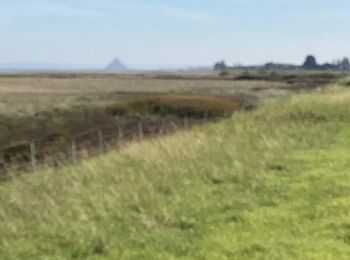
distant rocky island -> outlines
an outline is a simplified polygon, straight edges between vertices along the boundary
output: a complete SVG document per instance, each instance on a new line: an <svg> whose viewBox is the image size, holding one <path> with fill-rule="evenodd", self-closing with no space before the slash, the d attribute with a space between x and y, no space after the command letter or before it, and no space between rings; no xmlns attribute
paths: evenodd
<svg viewBox="0 0 350 260"><path fill-rule="evenodd" d="M124 64L117 58L116 57L113 61L106 66L105 71L114 73L121 72L125 72L129 71L129 68Z"/></svg>

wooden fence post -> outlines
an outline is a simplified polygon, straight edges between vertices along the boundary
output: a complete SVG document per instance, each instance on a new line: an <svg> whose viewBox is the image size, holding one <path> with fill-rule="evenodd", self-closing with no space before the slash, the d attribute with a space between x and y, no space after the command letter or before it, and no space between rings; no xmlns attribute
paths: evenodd
<svg viewBox="0 0 350 260"><path fill-rule="evenodd" d="M77 153L77 147L76 138L75 136L72 140L71 145L71 150L72 160L73 164L76 164L78 162Z"/></svg>
<svg viewBox="0 0 350 260"><path fill-rule="evenodd" d="M37 164L36 151L35 143L32 141L30 144L31 160L31 164L33 172L35 172L37 168Z"/></svg>
<svg viewBox="0 0 350 260"><path fill-rule="evenodd" d="M118 125L118 144L119 148L120 148L123 142L124 135L123 134L123 130L121 125Z"/></svg>
<svg viewBox="0 0 350 260"><path fill-rule="evenodd" d="M98 134L99 150L100 154L104 153L105 149L104 145L104 141L103 134L101 129L98 130Z"/></svg>
<svg viewBox="0 0 350 260"><path fill-rule="evenodd" d="M143 139L143 129L142 120L139 120L138 123L138 129L139 141L142 141Z"/></svg>
<svg viewBox="0 0 350 260"><path fill-rule="evenodd" d="M206 109L203 116L203 121L204 123L207 122L208 118L208 111L209 113L208 109Z"/></svg>
<svg viewBox="0 0 350 260"><path fill-rule="evenodd" d="M187 113L186 115L185 113L184 120L184 128L187 129L189 128L188 119Z"/></svg>
<svg viewBox="0 0 350 260"><path fill-rule="evenodd" d="M159 133L161 135L165 134L164 133L164 121L161 119Z"/></svg>

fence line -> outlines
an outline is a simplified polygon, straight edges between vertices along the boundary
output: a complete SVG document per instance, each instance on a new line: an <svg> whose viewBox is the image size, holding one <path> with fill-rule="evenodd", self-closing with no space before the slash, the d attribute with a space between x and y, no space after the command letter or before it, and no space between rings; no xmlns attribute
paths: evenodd
<svg viewBox="0 0 350 260"><path fill-rule="evenodd" d="M151 138L173 133L180 129L188 129L193 126L217 119L219 118L209 118L209 114L206 110L201 118L190 118L187 114L180 118L173 120L166 121L162 119L155 121L137 120L121 124L114 124L108 127L91 129L77 134L68 139L58 140L52 142L42 141L45 139L39 139L13 146L0 149L0 175L15 171L36 171L43 166L59 166L68 163L76 164L80 161L98 155L103 154L109 150L120 150L126 145L136 141L140 142L147 138Z"/></svg>

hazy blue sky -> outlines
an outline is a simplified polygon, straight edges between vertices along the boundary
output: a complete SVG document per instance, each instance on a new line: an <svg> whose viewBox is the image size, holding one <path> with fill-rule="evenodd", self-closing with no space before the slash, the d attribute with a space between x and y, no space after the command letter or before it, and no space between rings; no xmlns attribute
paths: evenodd
<svg viewBox="0 0 350 260"><path fill-rule="evenodd" d="M104 65L117 55L127 64L142 68L165 66L206 65L223 58L229 63L240 63L247 64L271 61L292 62L301 63L307 53L318 55L320 62L350 54L350 0L127 0L0 0L0 63L17 62L33 63L38 62L86 64L96 66Z"/></svg>

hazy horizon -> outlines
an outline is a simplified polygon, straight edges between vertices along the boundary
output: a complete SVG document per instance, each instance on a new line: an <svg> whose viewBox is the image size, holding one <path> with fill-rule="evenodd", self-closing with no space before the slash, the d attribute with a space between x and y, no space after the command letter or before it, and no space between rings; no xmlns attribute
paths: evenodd
<svg viewBox="0 0 350 260"><path fill-rule="evenodd" d="M189 0L172 1L168 0L101 1L93 0L32 0L28 1L6 0L0 2L0 64L16 63L31 64L63 64L84 66L99 68L106 66L113 58L118 57L129 67L139 69L180 68L192 66L208 66L223 58L230 65L240 63L246 65L267 63L271 61L285 63L301 64L307 54L314 54L320 63L329 62L336 58L341 58L350 54L349 34L344 34L350 21L346 11L350 9L350 2L343 0L271 0L203 0L199 1Z"/></svg>

